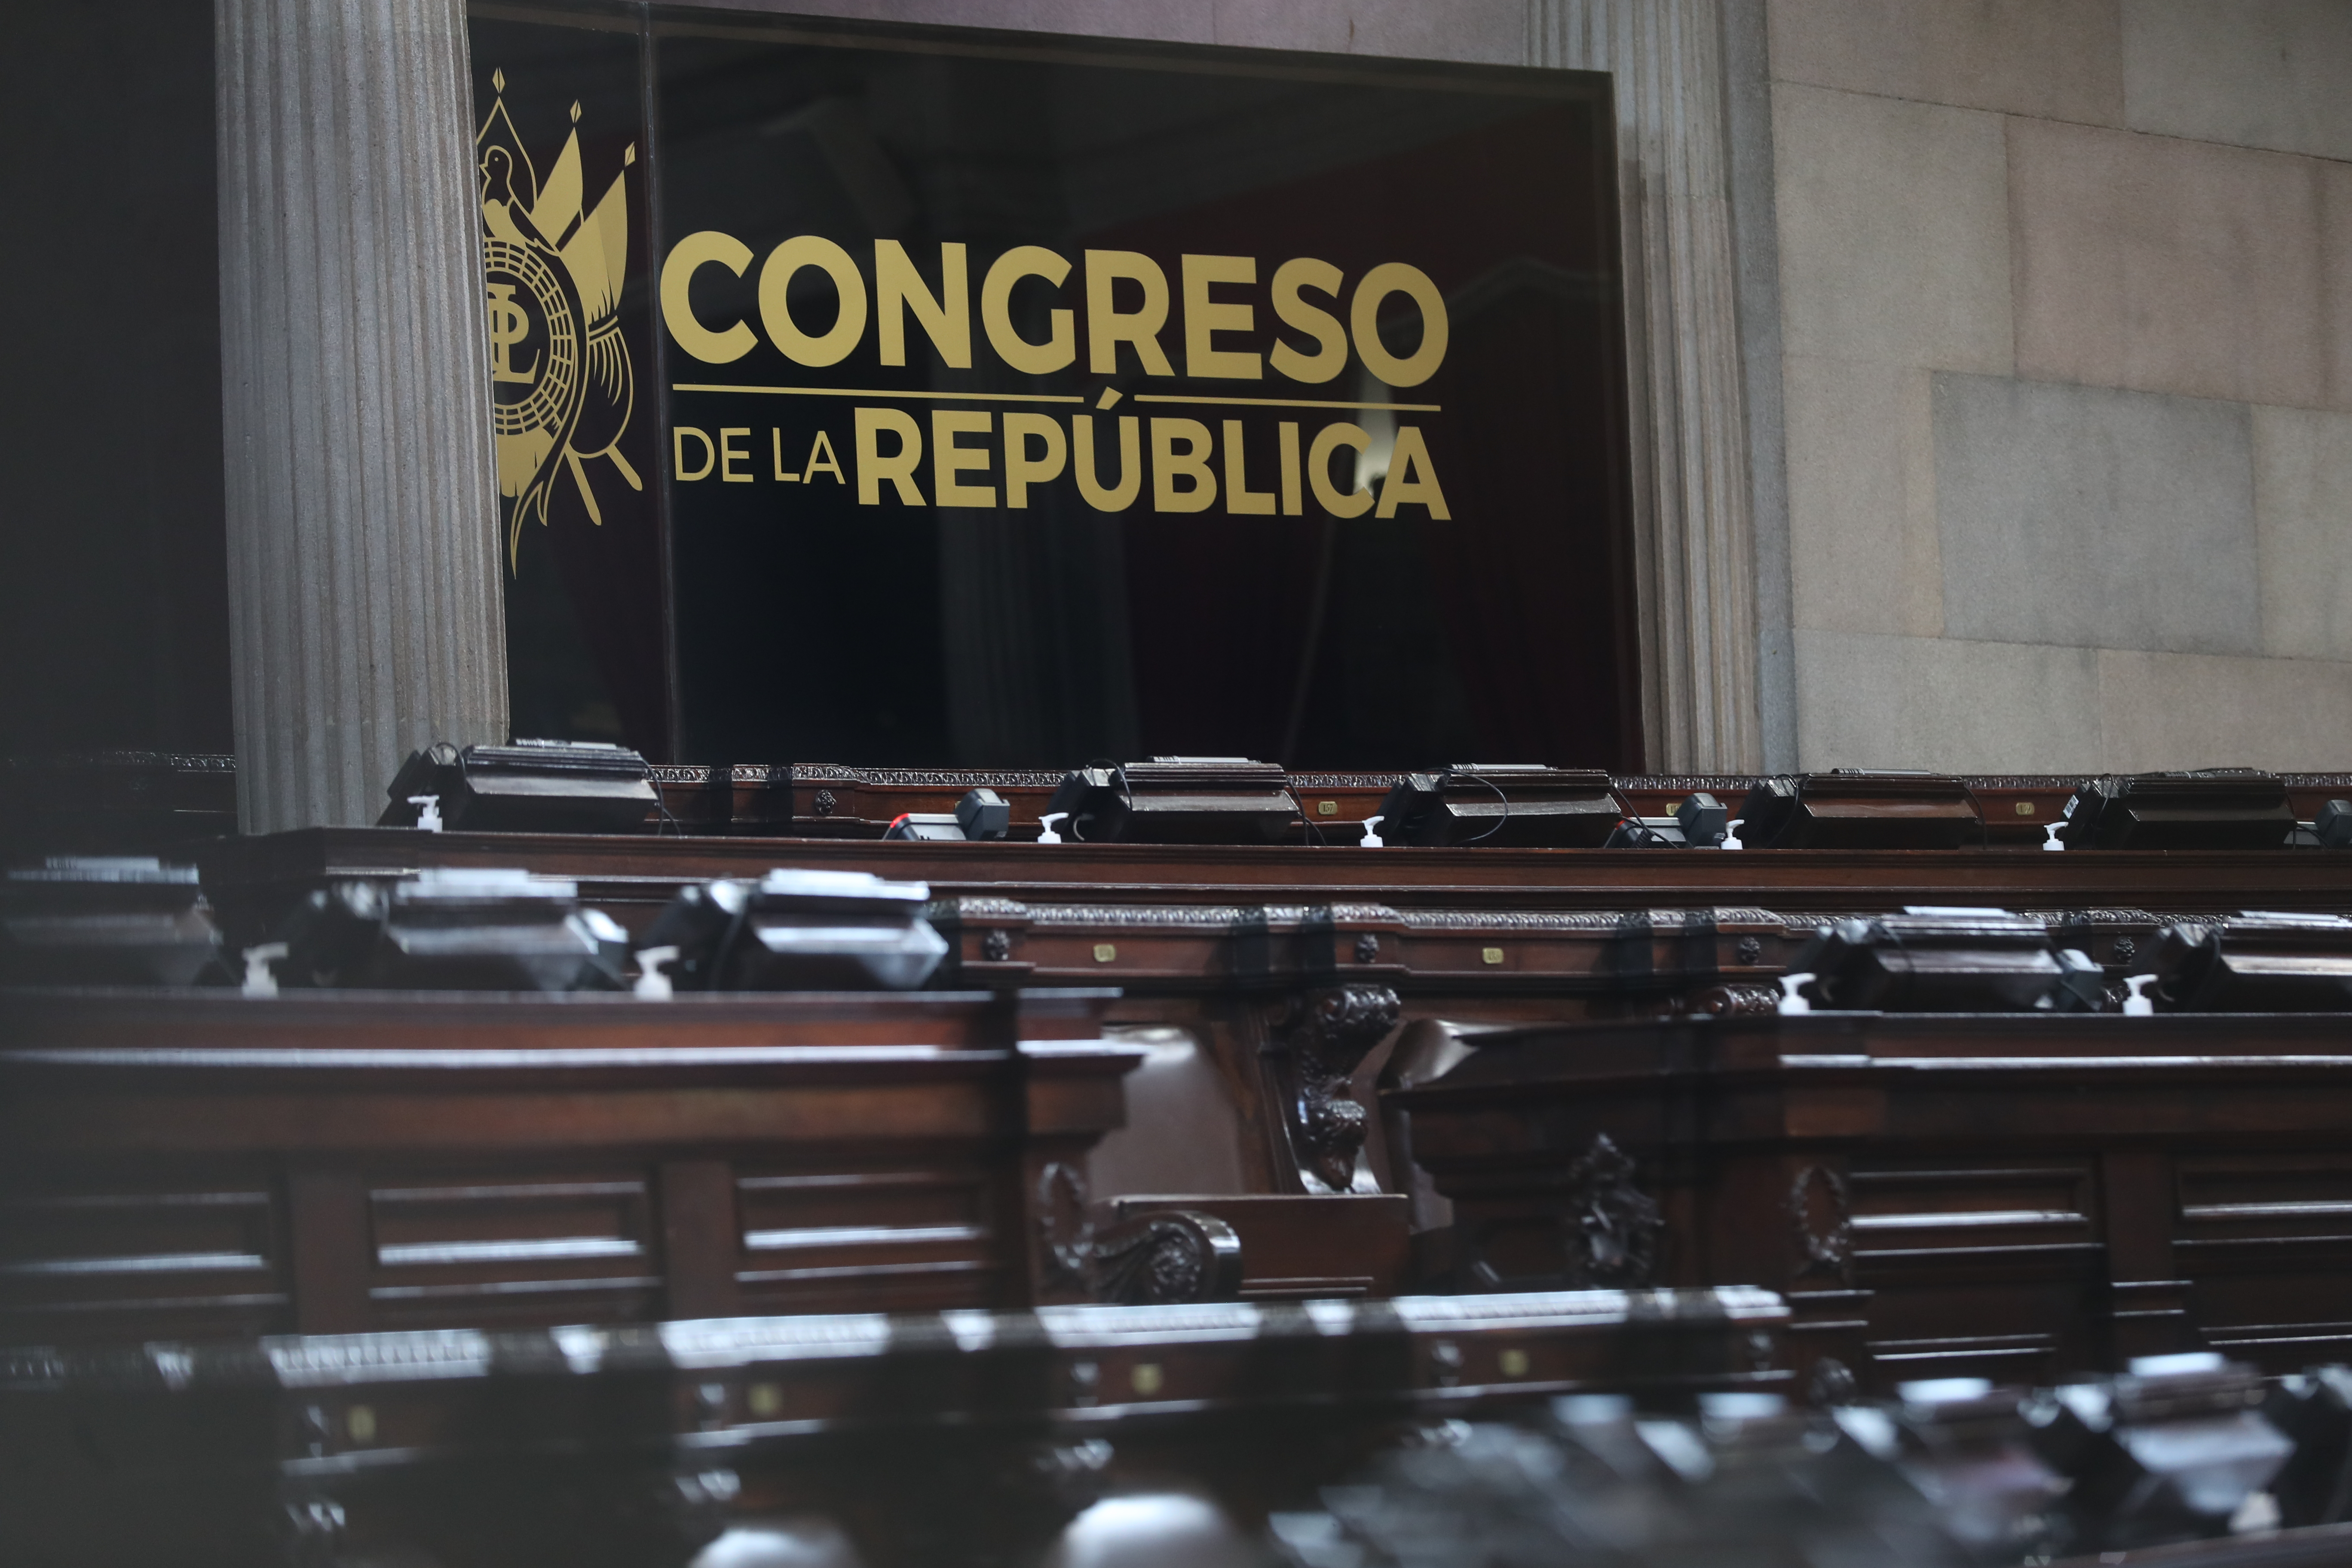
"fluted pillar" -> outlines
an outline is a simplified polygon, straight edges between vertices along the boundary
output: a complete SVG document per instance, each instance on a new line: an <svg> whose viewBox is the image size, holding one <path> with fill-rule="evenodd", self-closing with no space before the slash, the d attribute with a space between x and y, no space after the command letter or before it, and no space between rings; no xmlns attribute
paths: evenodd
<svg viewBox="0 0 2352 1568"><path fill-rule="evenodd" d="M224 420L235 711L241 825L247 833L374 821L391 774L411 746L505 739L508 714L494 471L463 0L215 0Z"/></svg>
<svg viewBox="0 0 2352 1568"><path fill-rule="evenodd" d="M1758 589L1726 134L1722 21L1717 0L1529 0L1529 64L1612 72L1617 107L1627 311L1648 764L1653 772L1749 772L1764 763L1759 688Z"/></svg>

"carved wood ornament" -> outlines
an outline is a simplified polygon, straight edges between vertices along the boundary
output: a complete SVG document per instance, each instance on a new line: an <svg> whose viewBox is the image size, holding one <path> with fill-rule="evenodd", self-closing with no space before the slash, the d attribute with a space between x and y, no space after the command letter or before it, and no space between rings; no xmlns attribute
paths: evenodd
<svg viewBox="0 0 2352 1568"><path fill-rule="evenodd" d="M1280 1090L1288 1138L1302 1182L1309 1192L1377 1191L1368 1173L1359 1175L1359 1157L1368 1131L1368 1112L1350 1095L1352 1075L1369 1052L1396 1026L1402 1008L1397 994L1387 986L1357 984L1318 990L1289 999L1273 1023L1270 1049Z"/></svg>
<svg viewBox="0 0 2352 1568"><path fill-rule="evenodd" d="M1650 1284L1655 1269L1658 1241L1665 1222L1657 1203L1634 1185L1634 1163L1605 1134L1597 1134L1591 1148L1569 1169L1569 1200L1561 1218L1570 1288L1639 1288Z"/></svg>
<svg viewBox="0 0 2352 1568"><path fill-rule="evenodd" d="M1241 1243L1229 1226L1211 1215L1181 1210L1150 1214L1110 1227L1097 1226L1090 1213L1086 1178L1075 1166L1055 1160L1040 1171L1034 1196L1035 1221L1050 1279L1081 1284L1096 1300L1122 1304L1173 1304L1236 1299L1242 1276Z"/></svg>
<svg viewBox="0 0 2352 1568"><path fill-rule="evenodd" d="M1852 1219L1850 1194L1845 1181L1835 1172L1822 1165L1806 1165L1795 1176L1786 1203L1798 1250L1798 1278L1825 1273L1848 1285L1852 1282Z"/></svg>
<svg viewBox="0 0 2352 1568"><path fill-rule="evenodd" d="M1692 999L1692 1012L1712 1016L1763 1016L1777 1013L1780 993L1775 985L1748 984L1727 984L1710 987L1697 993Z"/></svg>

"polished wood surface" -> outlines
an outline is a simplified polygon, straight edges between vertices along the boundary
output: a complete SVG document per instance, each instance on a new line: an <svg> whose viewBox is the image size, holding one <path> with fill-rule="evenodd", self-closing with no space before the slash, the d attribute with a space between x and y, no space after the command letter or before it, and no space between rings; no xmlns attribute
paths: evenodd
<svg viewBox="0 0 2352 1568"><path fill-rule="evenodd" d="M221 991L0 993L0 1335L13 1342L131 1342L161 1336L635 1321L663 1315L1010 1305L1087 1297L1079 1271L1061 1267L1041 1229L1053 1172L1082 1173L1087 1149L1125 1118L1119 1081L1143 1053L1101 1037L1110 992L698 995L655 1003L617 995L323 992L251 999Z"/></svg>
<svg viewBox="0 0 2352 1568"><path fill-rule="evenodd" d="M1762 904L1784 913L1888 910L1912 904L1973 903L2016 909L2135 908L2179 911L2352 909L2352 854L2319 850L2032 853L1977 849L1937 851L1345 848L935 843L686 837L430 834L410 829L326 828L215 842L198 853L207 894L236 930L248 929L328 879L402 875L430 866L518 867L578 879L583 899L637 929L684 884L712 878L756 876L775 866L850 869L929 883L938 896L1000 896L1031 902L1317 904L1356 900L1405 909L1609 910Z"/></svg>
<svg viewBox="0 0 2352 1568"><path fill-rule="evenodd" d="M1748 1280L1789 1292L1800 1362L1832 1355L1873 1386L1946 1374L2047 1382L2142 1355L2209 1346L2282 1372L2352 1349L2352 1023L2329 1015L1948 1016L1816 1013L1540 1027L1477 1036L1394 1061L1382 1100L1416 1163L1452 1206L1452 1268L1466 1287L1496 1289L1564 1278L1615 1284Z"/></svg>

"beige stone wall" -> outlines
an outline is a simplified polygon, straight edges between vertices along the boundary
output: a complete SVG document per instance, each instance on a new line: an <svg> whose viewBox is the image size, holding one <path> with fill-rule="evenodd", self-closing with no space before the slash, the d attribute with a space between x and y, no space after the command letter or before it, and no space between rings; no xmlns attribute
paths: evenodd
<svg viewBox="0 0 2352 1568"><path fill-rule="evenodd" d="M2352 768L2352 0L1768 0L1798 748L1802 764L1919 766L1985 772L2128 769L2245 763L2284 769Z"/></svg>

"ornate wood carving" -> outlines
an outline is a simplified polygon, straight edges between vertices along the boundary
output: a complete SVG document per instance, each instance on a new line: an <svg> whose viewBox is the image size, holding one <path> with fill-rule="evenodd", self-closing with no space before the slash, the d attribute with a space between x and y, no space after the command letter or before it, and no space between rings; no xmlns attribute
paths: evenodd
<svg viewBox="0 0 2352 1568"><path fill-rule="evenodd" d="M1369 1125L1366 1109L1351 1098L1350 1080L1357 1067L1398 1022L1402 1003L1394 991L1384 985L1352 984L1311 992L1289 999L1273 1024L1271 1047L1289 1142L1301 1178L1310 1191L1378 1190L1357 1168Z"/></svg>
<svg viewBox="0 0 2352 1568"><path fill-rule="evenodd" d="M1777 1012L1780 992L1776 986L1763 984L1728 984L1710 987L1696 994L1692 1000L1692 1011L1713 1016L1749 1016L1771 1014Z"/></svg>
<svg viewBox="0 0 2352 1568"><path fill-rule="evenodd" d="M1243 1264L1240 1241L1231 1227L1213 1216L1187 1211L1159 1211L1111 1226L1097 1226L1088 1208L1086 1177L1075 1167L1059 1161L1048 1163L1040 1173L1035 1195L1036 1221L1050 1279L1061 1283L1081 1283L1097 1301L1130 1305L1168 1305L1229 1300L1238 1297Z"/></svg>
<svg viewBox="0 0 2352 1568"><path fill-rule="evenodd" d="M1786 1205L1798 1250L1797 1278L1828 1274L1844 1284L1851 1285L1853 1240L1851 1200L1847 1183L1837 1172L1819 1164L1808 1164L1799 1171L1791 1184Z"/></svg>
<svg viewBox="0 0 2352 1568"><path fill-rule="evenodd" d="M1646 1287L1654 1276L1658 1242L1665 1225L1658 1205L1636 1186L1634 1163L1604 1133L1596 1135L1591 1148L1569 1168L1569 1200L1561 1217L1568 1263L1568 1283L1574 1289Z"/></svg>
<svg viewBox="0 0 2352 1568"><path fill-rule="evenodd" d="M1049 1279L1059 1284L1085 1279L1093 1255L1094 1231L1088 1213L1086 1178L1077 1168L1058 1160L1044 1165L1035 1186L1034 1213Z"/></svg>
<svg viewBox="0 0 2352 1568"><path fill-rule="evenodd" d="M1241 1246L1234 1231L1220 1219L1190 1211L1173 1211L1141 1216L1122 1226L1099 1230L1095 1243L1093 1289L1097 1300L1121 1304L1153 1305L1229 1300L1238 1296L1242 1271Z"/></svg>

